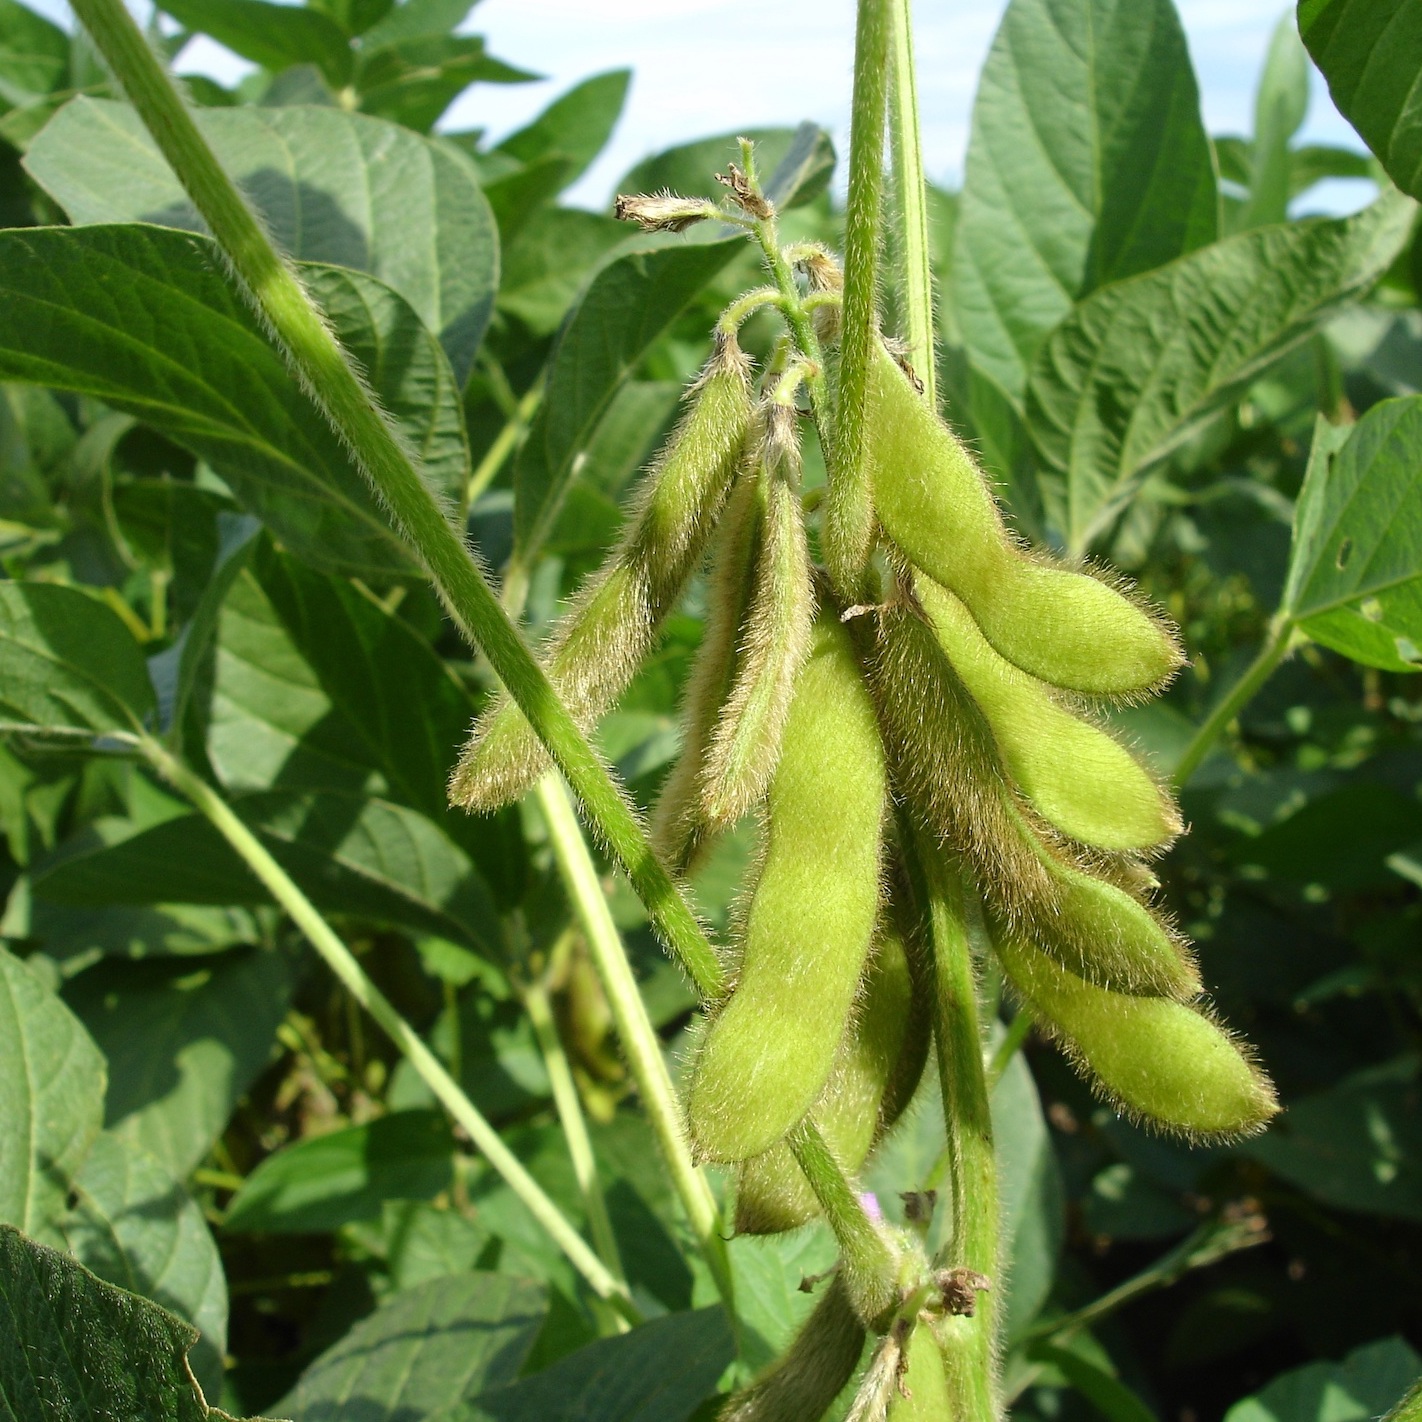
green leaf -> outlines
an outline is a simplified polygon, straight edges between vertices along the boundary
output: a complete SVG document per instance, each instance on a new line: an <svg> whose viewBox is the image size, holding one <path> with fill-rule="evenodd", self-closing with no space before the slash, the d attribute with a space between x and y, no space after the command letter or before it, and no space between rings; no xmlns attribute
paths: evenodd
<svg viewBox="0 0 1422 1422"><path fill-rule="evenodd" d="M1031 1352L1033 1359L1048 1363L1062 1373L1070 1385L1088 1399L1108 1422L1156 1422L1155 1415L1136 1393L1099 1362L1079 1351L1049 1343L1035 1345Z"/></svg>
<svg viewBox="0 0 1422 1422"><path fill-rule="evenodd" d="M520 320L534 336L548 336L557 330L593 268L616 246L628 240L623 225L608 217L574 208L545 207L526 214L504 255L502 278L497 299L499 310Z"/></svg>
<svg viewBox="0 0 1422 1422"><path fill-rule="evenodd" d="M39 899L32 901L28 936L51 958L62 963L95 953L120 958L138 959L155 956L188 956L208 954L242 944L250 944L258 940L261 931L254 915L242 909L175 904L130 907L110 905L94 908L63 906Z"/></svg>
<svg viewBox="0 0 1422 1422"><path fill-rule="evenodd" d="M327 107L245 107L195 112L197 124L223 163L261 212L277 242L296 259L367 271L402 295L444 346L459 385L466 380L492 310L500 263L495 225L472 163L459 151L378 119ZM61 110L28 150L25 166L77 225L145 221L203 232L207 229L130 105L79 97Z"/></svg>
<svg viewBox="0 0 1422 1422"><path fill-rule="evenodd" d="M0 0L0 111L24 107L68 85L70 61L70 40L64 30L16 0Z"/></svg>
<svg viewBox="0 0 1422 1422"><path fill-rule="evenodd" d="M482 39L474 36L435 34L415 36L376 46L369 35L363 44L355 78L362 109L420 132L428 132L453 100L473 82L519 83L540 77L487 55Z"/></svg>
<svg viewBox="0 0 1422 1422"><path fill-rule="evenodd" d="M297 1141L263 1160L228 1204L223 1227L228 1231L309 1232L332 1231L347 1223L378 1217L385 1200L429 1200L451 1184L454 1142L444 1115L434 1111L399 1111L365 1124Z"/></svg>
<svg viewBox="0 0 1422 1422"><path fill-rule="evenodd" d="M1289 144L1303 122L1308 108L1310 65L1293 15L1286 11L1275 28L1256 97L1254 135L1250 150L1250 195L1237 221L1238 230L1285 221L1293 186L1293 161Z"/></svg>
<svg viewBox="0 0 1422 1422"><path fill-rule="evenodd" d="M483 881L466 854L436 825L413 810L384 800L333 791L301 795L280 791L235 797L231 805L321 910L355 916L448 937L497 957L502 940L496 911ZM35 870L34 893L57 903L83 906L117 903L179 903L251 905L269 902L268 894L238 855L203 817L185 814L108 845L92 837L66 847L64 854Z"/></svg>
<svg viewBox="0 0 1422 1422"><path fill-rule="evenodd" d="M319 0L316 6L332 16L347 35L354 37L364 34L387 16L393 7L393 0Z"/></svg>
<svg viewBox="0 0 1422 1422"><path fill-rule="evenodd" d="M1333 101L1377 156L1398 187L1414 196L1422 196L1422 120L1419 116L1418 97L1422 71L1422 0L1299 0L1298 27L1305 45L1327 80Z"/></svg>
<svg viewBox="0 0 1422 1422"><path fill-rule="evenodd" d="M147 1149L174 1179L185 1180L224 1130L236 1102L267 1063L276 1030L285 1014L293 984L292 963L277 951L256 949L205 960L155 960L137 963L104 961L70 981L63 994L108 1059L109 1077L104 1109L106 1125L130 1142Z"/></svg>
<svg viewBox="0 0 1422 1422"><path fill-rule="evenodd" d="M796 129L784 128L745 129L680 145L643 160L623 175L616 188L620 194L653 193L666 189L683 195L721 199L726 191L714 176L730 162L739 160L738 138L750 137L756 147L757 165L762 175L773 174L766 191L782 210L807 203L827 188L837 158L828 134L810 122Z"/></svg>
<svg viewBox="0 0 1422 1422"><path fill-rule="evenodd" d="M30 1234L60 1242L55 1226L65 1212L70 1180L83 1162L100 1130L105 1082L104 1058L78 1019L25 964L0 947L0 1126L5 1146L0 1152L0 1219Z"/></svg>
<svg viewBox="0 0 1422 1422"><path fill-rule="evenodd" d="M0 1415L18 1422L199 1422L233 1422L222 1413L207 1407L187 1368L186 1355L197 1336L192 1327L150 1302L103 1282L62 1253L28 1239L9 1226L0 1226Z"/></svg>
<svg viewBox="0 0 1422 1422"><path fill-rule="evenodd" d="M268 3L264 0L163 0L162 8L187 29L205 33L239 55L274 72L301 63L316 63L333 87L340 88L350 81L353 54L340 26L319 9Z"/></svg>
<svg viewBox="0 0 1422 1422"><path fill-rule="evenodd" d="M1412 1073L1383 1070L1359 1075L1328 1091L1288 1104L1288 1110L1266 1135L1238 1147L1308 1195L1335 1207L1422 1222L1422 1117Z"/></svg>
<svg viewBox="0 0 1422 1422"><path fill-rule="evenodd" d="M1033 365L1027 403L1029 427L1046 464L1064 482L1062 527L1070 547L1080 553L1111 523L1142 473L1169 455L1277 359L1308 336L1325 316L1372 285L1391 263L1410 235L1416 207L1396 194L1387 194L1357 216L1257 229L1211 245L1150 273L1103 288L1082 302L1048 339Z"/></svg>
<svg viewBox="0 0 1422 1422"><path fill-rule="evenodd" d="M477 1273L438 1279L395 1295L315 1361L275 1411L298 1422L402 1422L425 1419L490 1387L497 1387L516 1378L542 1324L546 1308L543 1289L537 1283L500 1274Z"/></svg>
<svg viewBox="0 0 1422 1422"><path fill-rule="evenodd" d="M436 1415L430 1422L683 1422L715 1391L717 1380L735 1356L734 1340L722 1309L713 1308L664 1316L619 1337L601 1339L582 1348L533 1376Z"/></svg>
<svg viewBox="0 0 1422 1422"><path fill-rule="evenodd" d="M1255 1394L1235 1403L1226 1414L1224 1422L1365 1422L1389 1411L1422 1371L1422 1357L1400 1337L1392 1337L1354 1349L1342 1363L1320 1361L1281 1375Z"/></svg>
<svg viewBox="0 0 1422 1422"><path fill-rule="evenodd" d="M567 160L561 186L566 187L582 174L605 146L621 114L631 78L631 70L621 69L599 74L585 80L554 101L529 124L503 140L495 150L528 165L554 156Z"/></svg>
<svg viewBox="0 0 1422 1422"><path fill-rule="evenodd" d="M415 566L335 435L294 382L284 362L224 277L215 250L206 238L161 228L123 225L0 232L0 377L86 393L137 416L209 463L295 553L314 565L385 575ZM371 276L329 267L306 267L304 276L330 314L342 340L369 372L373 387L424 461L431 483L457 507L468 471L459 394L438 344L404 300Z"/></svg>
<svg viewBox="0 0 1422 1422"><path fill-rule="evenodd" d="M1283 606L1310 637L1364 664L1396 671L1422 670L1422 396L1382 401L1370 409L1354 427L1336 429L1319 419L1304 485L1296 507L1293 547Z"/></svg>
<svg viewBox="0 0 1422 1422"><path fill-rule="evenodd" d="M100 1134L71 1184L73 1207L59 1223L70 1252L100 1279L154 1301L195 1326L201 1334L189 1361L203 1388L216 1394L221 1390L228 1315L227 1289L221 1261L199 1206L149 1154L110 1132Z"/></svg>
<svg viewBox="0 0 1422 1422"><path fill-rule="evenodd" d="M399 40L447 33L459 27L477 4L479 0L403 0L387 11L385 17L365 35L365 46L371 47L388 44Z"/></svg>
<svg viewBox="0 0 1422 1422"><path fill-rule="evenodd" d="M1106 283L1151 270L1212 241L1217 233L1216 188L1209 145L1200 119L1198 92L1179 18L1169 0L1012 0L1002 21L980 80L958 213L952 271L954 317L974 362L1020 404L1034 354L1049 331L1068 314L1074 302Z"/></svg>
<svg viewBox="0 0 1422 1422"><path fill-rule="evenodd" d="M7 729L30 728L66 732L140 731L155 709L153 689L140 651L130 631L112 609L85 593L57 584L5 582L0 583L0 725Z"/></svg>

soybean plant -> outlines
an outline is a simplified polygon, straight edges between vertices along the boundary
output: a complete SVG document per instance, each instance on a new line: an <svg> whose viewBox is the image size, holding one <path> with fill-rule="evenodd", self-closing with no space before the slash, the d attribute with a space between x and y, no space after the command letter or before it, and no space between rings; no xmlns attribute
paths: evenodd
<svg viewBox="0 0 1422 1422"><path fill-rule="evenodd" d="M736 1167L735 1228L752 1234L792 1230L823 1210L841 1243L842 1264L786 1356L725 1406L738 1422L818 1418L853 1373L867 1336L876 1341L851 1414L855 1418L989 1417L995 1412L996 1226L976 978L993 972L1107 1101L1134 1118L1195 1140L1230 1139L1261 1129L1277 1109L1272 1088L1247 1051L1201 1002L1202 985L1188 946L1157 901L1150 862L1182 829L1172 794L1098 714L1101 704L1155 695L1183 663L1174 628L1121 578L1026 547L1009 532L987 481L871 309L864 382L849 388L847 274L828 250L779 246L776 213L757 180L754 146L744 142L724 206L670 194L623 196L618 214L657 231L713 220L739 225L761 247L773 285L733 303L716 326L713 352L644 488L628 534L551 634L547 674L586 726L627 686L705 549L714 548L707 630L684 697L682 750L653 813L658 849L682 873L747 812L760 819L760 849L722 966L723 985L706 999L685 1102L688 1136L699 1159ZM943 1257L927 1257L921 1231L870 1220L848 1185L919 1086L932 1037L943 1078L954 1225ZM476 727L451 788L457 802L488 811L516 798L545 765L530 725L503 700ZM780 313L785 335L758 372L737 344L737 324L760 307ZM825 454L828 490L803 489L801 438L812 421ZM835 526L849 508L868 513L868 542Z"/></svg>

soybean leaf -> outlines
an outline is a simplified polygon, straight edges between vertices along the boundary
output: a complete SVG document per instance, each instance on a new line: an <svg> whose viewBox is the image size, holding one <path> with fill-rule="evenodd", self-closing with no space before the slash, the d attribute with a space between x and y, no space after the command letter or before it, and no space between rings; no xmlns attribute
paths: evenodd
<svg viewBox="0 0 1422 1422"><path fill-rule="evenodd" d="M492 310L500 263L495 225L472 164L461 152L379 119L324 106L245 107L197 110L194 118L221 160L258 208L279 244L297 259L367 271L397 291L441 340L458 383L465 382ZM26 152L26 168L78 225L143 221L203 232L207 229L130 105L79 97L60 111Z"/></svg>
<svg viewBox="0 0 1422 1422"><path fill-rule="evenodd" d="M1302 39L1328 83L1333 102L1363 138L1399 189L1422 198L1422 120L1419 116L1418 95L1422 72L1422 4L1415 0L1302 0L1298 5L1298 26Z"/></svg>
<svg viewBox="0 0 1422 1422"><path fill-rule="evenodd" d="M497 916L486 886L466 854L436 825L413 810L378 798L332 792L298 795L281 791L234 797L233 807L319 908L438 934L497 956L501 941ZM190 813L107 845L90 836L35 871L34 893L55 902L82 906L116 903L188 903L244 906L268 902L266 892L232 848L204 818Z"/></svg>
<svg viewBox="0 0 1422 1422"><path fill-rule="evenodd" d="M536 336L551 335L563 320L591 270L612 249L627 239L623 226L608 217L574 208L546 207L528 214L506 252L498 300L499 310L518 319Z"/></svg>
<svg viewBox="0 0 1422 1422"><path fill-rule="evenodd" d="M1253 140L1249 148L1249 196L1237 220L1238 229L1285 221L1295 179L1290 143L1305 119L1309 100L1309 62L1293 15L1285 11L1275 29L1256 96Z"/></svg>
<svg viewBox="0 0 1422 1422"><path fill-rule="evenodd" d="M766 190L781 209L790 208L807 203L826 189L835 164L835 151L827 133L808 122L795 129L784 128L746 129L681 145L644 159L623 175L616 188L621 193L652 193L666 189L685 195L720 199L726 192L714 175L739 158L738 138L749 137L756 146L757 163L762 175L775 174Z"/></svg>
<svg viewBox="0 0 1422 1422"><path fill-rule="evenodd" d="M1265 1135L1240 1147L1310 1196L1336 1207L1416 1221L1422 1220L1422 1118L1415 1081L1409 1075L1382 1071L1362 1073L1330 1090L1289 1104L1288 1112Z"/></svg>
<svg viewBox="0 0 1422 1422"><path fill-rule="evenodd" d="M620 1337L606 1338L589 1344L534 1375L436 1415L432 1422L684 1422L715 1389L717 1380L735 1356L735 1344L723 1311L717 1307L670 1315L652 1321Z"/></svg>
<svg viewBox="0 0 1422 1422"><path fill-rule="evenodd" d="M565 187L575 181L603 150L622 112L632 71L623 68L592 76L558 98L528 125L501 141L496 150L526 165L553 157L566 160L560 184Z"/></svg>
<svg viewBox="0 0 1422 1422"><path fill-rule="evenodd" d="M364 1124L297 1141L263 1160L228 1204L224 1230L284 1232L332 1231L347 1223L377 1217L385 1200L428 1200L451 1184L454 1141L442 1112L399 1111Z"/></svg>
<svg viewBox="0 0 1422 1422"><path fill-rule="evenodd" d="M1109 1422L1156 1422L1155 1414L1132 1389L1125 1385L1104 1362L1087 1355L1084 1350L1042 1342L1032 1349L1030 1356L1050 1364L1063 1374L1071 1386L1089 1400Z"/></svg>
<svg viewBox="0 0 1422 1422"><path fill-rule="evenodd" d="M1200 118L1198 92L1180 21L1171 0L1014 0L1007 9L980 79L957 222L952 272L954 316L972 359L1020 405L1034 355L1044 338L1078 300L1104 284L1153 269L1214 240L1217 232L1217 197L1210 148Z"/></svg>
<svg viewBox="0 0 1422 1422"><path fill-rule="evenodd" d="M292 379L285 363L223 276L215 249L206 238L162 228L124 225L0 232L0 377L89 394L138 417L208 462L293 551L317 567L337 567L383 575L415 567L338 440ZM402 298L369 275L328 267L306 267L303 273L413 447L422 452L430 483L457 505L468 466L461 405L448 365L437 343Z"/></svg>
<svg viewBox="0 0 1422 1422"><path fill-rule="evenodd" d="M189 1360L204 1391L221 1391L228 1311L227 1291L221 1260L199 1206L151 1155L111 1132L100 1133L71 1186L72 1207L59 1225L70 1252L100 1279L150 1299L194 1325L201 1333Z"/></svg>
<svg viewBox="0 0 1422 1422"><path fill-rule="evenodd" d="M1318 420L1306 478L1296 507L1294 540L1283 606L1310 637L1366 665L1397 671L1422 670L1422 475L1417 456L1422 444L1422 397L1386 400L1374 405L1350 431Z"/></svg>
<svg viewBox="0 0 1422 1422"><path fill-rule="evenodd" d="M226 1125L235 1104L267 1062L276 1031L285 1014L293 985L293 964L278 951L255 949L205 960L154 960L138 963L102 962L66 984L64 998L103 1051L109 1066L104 1123L123 1138L147 1150L175 1179L184 1180L205 1156Z"/></svg>
<svg viewBox="0 0 1422 1422"><path fill-rule="evenodd" d="M486 1389L508 1383L518 1375L547 1312L542 1286L503 1274L475 1273L437 1279L397 1294L356 1326L309 1367L293 1391L274 1410L296 1422L334 1422L357 1417L362 1422L396 1422L429 1417Z"/></svg>
<svg viewBox="0 0 1422 1422"><path fill-rule="evenodd" d="M372 47L392 43L399 40L447 33L456 29L468 16L479 0L402 0L387 11L383 17L365 36L365 46Z"/></svg>
<svg viewBox="0 0 1422 1422"><path fill-rule="evenodd" d="M154 694L142 656L130 631L110 608L78 589L44 583L0 582L0 723L9 729L26 728L65 732L139 731L154 709Z"/></svg>
<svg viewBox="0 0 1422 1422"><path fill-rule="evenodd" d="M0 1121L4 1122L5 1142L0 1154L0 1219L33 1235L60 1243L55 1226L65 1211L69 1182L85 1158L101 1127L105 1076L104 1058L80 1021L24 963L0 947Z"/></svg>
<svg viewBox="0 0 1422 1422"><path fill-rule="evenodd" d="M1367 1422L1389 1411L1397 1403L1422 1370L1422 1357L1400 1337L1391 1337L1353 1349L1341 1363L1320 1361L1279 1376L1258 1392L1234 1404L1225 1415L1225 1422Z"/></svg>
<svg viewBox="0 0 1422 1422"><path fill-rule="evenodd" d="M50 957L62 963L96 953L119 958L201 955L256 941L261 931L254 915L244 909L174 904L88 908L58 905L39 898L31 903L29 936Z"/></svg>
<svg viewBox="0 0 1422 1422"><path fill-rule="evenodd" d="M315 63L335 89L348 84L352 69L352 51L340 26L320 9L274 4L261 0L165 0L161 7L187 29L203 32L237 54L274 72L303 63Z"/></svg>
<svg viewBox="0 0 1422 1422"><path fill-rule="evenodd" d="M474 82L519 83L540 77L488 55L479 36L439 34L414 35L376 46L368 35L362 45L355 78L362 109L421 132L428 132L458 94Z"/></svg>
<svg viewBox="0 0 1422 1422"><path fill-rule="evenodd" d="M33 1422L106 1422L142 1418L146 1422L233 1422L226 1414L207 1406L184 1361L197 1336L191 1327L155 1304L100 1280L64 1254L29 1239L11 1227L0 1225L0 1405L6 1417Z"/></svg>
<svg viewBox="0 0 1422 1422"><path fill-rule="evenodd" d="M65 86L69 76L70 41L63 29L16 0L4 0L0 5L0 104L5 110L25 107Z"/></svg>
<svg viewBox="0 0 1422 1422"><path fill-rule="evenodd" d="M1102 288L1079 304L1047 340L1034 361L1027 397L1028 424L1042 457L1061 482L1062 526L1070 548L1081 552L1112 521L1141 473L1170 454L1280 356L1307 337L1325 316L1372 285L1391 263L1410 235L1415 209L1410 201L1390 192L1355 217L1260 228L1211 245L1149 273Z"/></svg>
<svg viewBox="0 0 1422 1422"><path fill-rule="evenodd" d="M319 7L336 20L347 35L354 37L364 34L383 19L393 7L394 0L321 0Z"/></svg>

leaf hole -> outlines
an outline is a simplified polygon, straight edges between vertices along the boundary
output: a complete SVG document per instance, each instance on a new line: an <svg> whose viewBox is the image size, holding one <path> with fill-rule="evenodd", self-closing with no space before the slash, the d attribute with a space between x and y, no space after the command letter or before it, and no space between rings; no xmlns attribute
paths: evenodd
<svg viewBox="0 0 1422 1422"><path fill-rule="evenodd" d="M1336 556L1336 567L1340 571L1345 569L1351 557L1354 546L1354 540L1350 537L1345 537L1340 544Z"/></svg>

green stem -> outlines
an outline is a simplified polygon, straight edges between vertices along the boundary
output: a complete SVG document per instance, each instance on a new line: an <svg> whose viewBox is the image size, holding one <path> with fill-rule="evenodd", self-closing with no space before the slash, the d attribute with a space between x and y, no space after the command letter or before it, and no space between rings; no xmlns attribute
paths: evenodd
<svg viewBox="0 0 1422 1422"><path fill-rule="evenodd" d="M720 1212L704 1173L693 1164L684 1133L681 1108L656 1033L650 1021L622 941L610 911L584 837L563 785L552 773L541 780L535 791L567 892L572 901L611 1010L627 1060L683 1207L727 1307L732 1309L733 1289Z"/></svg>
<svg viewBox="0 0 1422 1422"><path fill-rule="evenodd" d="M312 398L346 446L403 535L418 552L454 620L471 644L480 649L563 773L611 853L627 873L656 927L705 997L715 998L725 985L720 964L682 894L653 853L641 824L503 611L460 534L447 519L402 442L377 406L314 303L281 257L197 129L180 96L120 0L77 0L75 10L227 257L239 285L290 360Z"/></svg>
<svg viewBox="0 0 1422 1422"><path fill-rule="evenodd" d="M1232 689L1216 706L1195 733L1177 764L1172 777L1176 790L1184 787L1222 734L1259 690L1294 647L1297 629L1288 614L1280 613L1272 620L1267 638L1256 658Z"/></svg>
<svg viewBox="0 0 1422 1422"><path fill-rule="evenodd" d="M544 382L540 376L523 396L468 481L466 492L466 505L471 507L497 475L506 460L522 440L543 398Z"/></svg>
<svg viewBox="0 0 1422 1422"><path fill-rule="evenodd" d="M912 38L911 0L889 0L892 85L888 116L896 202L898 281L909 361L924 387L924 396L932 408L937 409L933 301L925 179Z"/></svg>
<svg viewBox="0 0 1422 1422"><path fill-rule="evenodd" d="M844 295L830 488L825 508L824 551L829 571L841 596L852 603L866 600L863 594L873 536L873 508L867 461L865 418L871 354L879 332L877 294L883 179L883 156L890 24L888 0L859 0L858 10L844 250Z"/></svg>
<svg viewBox="0 0 1422 1422"><path fill-rule="evenodd" d="M990 1096L1005 1071L1030 1034L1033 1024L1030 1014L1019 1011L1009 1025L986 1070L987 1088Z"/></svg>
<svg viewBox="0 0 1422 1422"><path fill-rule="evenodd" d="M898 1303L900 1260L886 1236L870 1217L817 1128L807 1117L790 1135L787 1142L809 1183L840 1248L839 1272L847 1293L862 1322L871 1327Z"/></svg>
<svg viewBox="0 0 1422 1422"><path fill-rule="evenodd" d="M936 983L934 1028L948 1144L952 1232L939 1263L944 1268L969 1270L987 1277L993 1287L978 1294L975 1314L948 1318L941 1333L954 1422L993 1422L998 1415L994 1334L1001 1280L998 1270L998 1204L993 1133L977 1003L977 987L964 911L964 889L956 869L926 836L920 836L918 858L928 896Z"/></svg>
<svg viewBox="0 0 1422 1422"><path fill-rule="evenodd" d="M159 774L184 795L217 830L299 928L353 998L378 1023L485 1158L539 1222L597 1295L611 1302L633 1323L641 1320L625 1283L616 1278L504 1143L421 1038L368 977L348 948L258 839L215 790L156 741L146 736L138 739L138 749Z"/></svg>
<svg viewBox="0 0 1422 1422"><path fill-rule="evenodd" d="M543 1056L555 1104L587 1215L589 1230L598 1253L612 1275L625 1283L625 1273L598 1176L595 1156L577 1090L546 991L541 983L531 983L523 989L522 997Z"/></svg>

